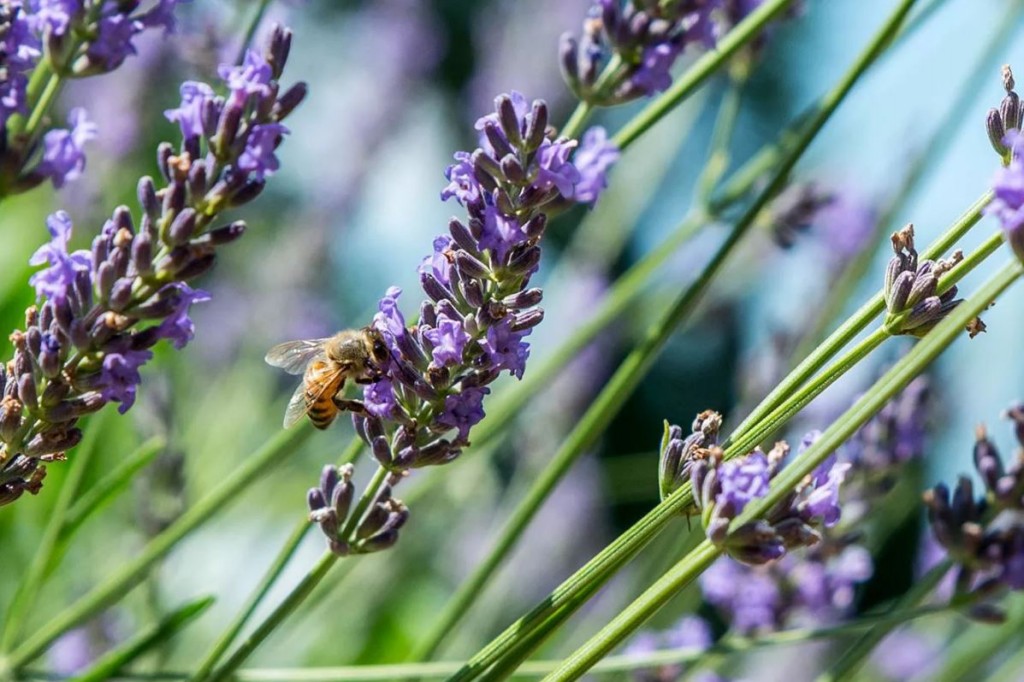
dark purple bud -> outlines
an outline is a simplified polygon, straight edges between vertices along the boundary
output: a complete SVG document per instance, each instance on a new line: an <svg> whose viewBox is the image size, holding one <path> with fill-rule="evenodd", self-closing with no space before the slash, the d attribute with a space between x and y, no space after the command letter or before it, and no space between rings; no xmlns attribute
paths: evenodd
<svg viewBox="0 0 1024 682"><path fill-rule="evenodd" d="M482 286L479 280L473 279L464 279L461 284L460 290L467 303L474 308L480 308L484 302L484 296Z"/></svg>
<svg viewBox="0 0 1024 682"><path fill-rule="evenodd" d="M492 192L498 188L498 180L503 178L501 167L488 153L481 149L477 149L471 156L471 161L473 165L473 173L474 177L486 191Z"/></svg>
<svg viewBox="0 0 1024 682"><path fill-rule="evenodd" d="M266 182L261 180L252 179L247 181L241 188L231 194L231 206L240 206L252 201L260 195L265 188Z"/></svg>
<svg viewBox="0 0 1024 682"><path fill-rule="evenodd" d="M216 135L212 143L217 150L219 156L226 156L236 141L242 118L245 112L245 103L231 98L222 111L218 122Z"/></svg>
<svg viewBox="0 0 1024 682"><path fill-rule="evenodd" d="M973 453L975 465L984 483L989 490L996 490L999 479L1004 475L1004 467L994 444L987 438L984 427L978 427L976 440Z"/></svg>
<svg viewBox="0 0 1024 682"><path fill-rule="evenodd" d="M324 497L323 491L319 488L310 488L307 493L307 507L311 512L315 512L326 507L327 503Z"/></svg>
<svg viewBox="0 0 1024 682"><path fill-rule="evenodd" d="M46 383L41 397L39 401L41 406L47 407L56 405L68 397L71 392L71 388L68 384L61 380L55 380Z"/></svg>
<svg viewBox="0 0 1024 682"><path fill-rule="evenodd" d="M538 239L543 235L546 228L546 224L547 218L546 214L538 213L527 221L523 226L524 233L531 239Z"/></svg>
<svg viewBox="0 0 1024 682"><path fill-rule="evenodd" d="M993 108L989 110L986 119L986 128L990 143L998 155L1006 157L1010 151L1003 142L1006 132L1003 123L1002 115L999 110Z"/></svg>
<svg viewBox="0 0 1024 682"><path fill-rule="evenodd" d="M185 281L200 276L210 269L213 265L216 259L216 254L211 253L200 255L193 259L176 273L177 279Z"/></svg>
<svg viewBox="0 0 1024 682"><path fill-rule="evenodd" d="M915 280L915 275L913 272L903 271L896 276L891 290L887 290L888 294L886 298L889 312L895 314L902 312L906 309L906 303L913 287Z"/></svg>
<svg viewBox="0 0 1024 682"><path fill-rule="evenodd" d="M161 191L163 192L162 212L164 216L176 215L184 208L187 194L184 184L179 182L173 182Z"/></svg>
<svg viewBox="0 0 1024 682"><path fill-rule="evenodd" d="M73 344L78 348L84 350L90 349L92 345L88 329L83 320L75 319L68 330L68 334Z"/></svg>
<svg viewBox="0 0 1024 682"><path fill-rule="evenodd" d="M938 297L934 296L923 301L914 307L904 322L901 332L905 333L933 322L937 322L948 310Z"/></svg>
<svg viewBox="0 0 1024 682"><path fill-rule="evenodd" d="M514 318L510 326L512 331L518 333L531 329L539 324L544 319L544 311L539 308L535 308L520 313Z"/></svg>
<svg viewBox="0 0 1024 682"><path fill-rule="evenodd" d="M511 258L507 266L510 271L516 274L529 274L535 271L539 264L541 253L541 248L534 246L525 249Z"/></svg>
<svg viewBox="0 0 1024 682"><path fill-rule="evenodd" d="M187 184L188 191L193 198L204 197L208 190L208 177L206 164L201 160L197 160L192 162L191 166L188 173Z"/></svg>
<svg viewBox="0 0 1024 682"><path fill-rule="evenodd" d="M166 182L172 182L174 173L170 159L174 154L174 150L171 144L167 142L162 142L158 145L157 152L157 164L162 176Z"/></svg>
<svg viewBox="0 0 1024 682"><path fill-rule="evenodd" d="M424 272L420 276L421 287L428 296L436 302L443 300L450 299L452 294L437 280L432 273Z"/></svg>
<svg viewBox="0 0 1024 682"><path fill-rule="evenodd" d="M131 261L134 268L134 272L139 275L145 277L153 273L152 248L152 243L150 235L146 232L142 232L133 240Z"/></svg>
<svg viewBox="0 0 1024 682"><path fill-rule="evenodd" d="M91 252L92 250L92 260L95 268L96 267L107 260L109 253L109 240L103 234L93 238Z"/></svg>
<svg viewBox="0 0 1024 682"><path fill-rule="evenodd" d="M131 336L131 342L130 344L131 350L145 350L154 346L162 337L160 328L155 326L134 332Z"/></svg>
<svg viewBox="0 0 1024 682"><path fill-rule="evenodd" d="M1016 93L1011 91L1005 96L1000 105L1000 115L1002 119L1003 126L1006 130L1013 129L1021 129L1021 119L1022 111L1019 98Z"/></svg>
<svg viewBox="0 0 1024 682"><path fill-rule="evenodd" d="M22 403L31 409L35 409L37 405L37 393L35 383L31 373L27 373L19 376L17 384L19 397Z"/></svg>
<svg viewBox="0 0 1024 682"><path fill-rule="evenodd" d="M122 312L132 300L132 290L134 279L130 277L124 277L117 280L114 284L109 297L109 305L111 309L117 312Z"/></svg>
<svg viewBox="0 0 1024 682"><path fill-rule="evenodd" d="M26 345L29 351L34 358L38 358L41 352L42 340L42 333L38 326L33 325L28 327L27 331L25 333Z"/></svg>
<svg viewBox="0 0 1024 682"><path fill-rule="evenodd" d="M538 148L544 140L548 123L548 112L547 105L541 100L533 100L530 118L525 135L525 151L532 152Z"/></svg>
<svg viewBox="0 0 1024 682"><path fill-rule="evenodd" d="M98 299L105 302L109 297L110 293L117 278L114 266L108 261L100 263L96 273L96 294Z"/></svg>
<svg viewBox="0 0 1024 682"><path fill-rule="evenodd" d="M913 285L904 304L904 308L912 308L924 299L934 295L939 281L933 272L927 271L914 278Z"/></svg>
<svg viewBox="0 0 1024 682"><path fill-rule="evenodd" d="M581 89L579 69L578 44L575 38L569 33L563 33L559 41L559 62L564 80L572 92L578 95Z"/></svg>
<svg viewBox="0 0 1024 682"><path fill-rule="evenodd" d="M274 120L281 121L291 114L298 105L304 100L308 93L308 85L304 82L298 82L292 86L287 90L278 98L271 115Z"/></svg>
<svg viewBox="0 0 1024 682"><path fill-rule="evenodd" d="M504 133L507 140L514 148L518 148L522 146L522 140L520 127L520 122L511 99L508 95L501 95L495 99L495 108L501 128Z"/></svg>
<svg viewBox="0 0 1024 682"><path fill-rule="evenodd" d="M292 37L292 31L278 24L273 26L269 42L264 56L271 68L274 79L278 79L282 73L290 52Z"/></svg>
<svg viewBox="0 0 1024 682"><path fill-rule="evenodd" d="M141 178L137 186L137 196L139 204L145 215L151 219L155 219L159 215L160 205L156 195L156 189L151 177L146 176Z"/></svg>
<svg viewBox="0 0 1024 682"><path fill-rule="evenodd" d="M492 368L491 369L477 370L472 372L464 377L460 383L463 389L485 386L495 381L500 374L501 370Z"/></svg>
<svg viewBox="0 0 1024 682"><path fill-rule="evenodd" d="M420 312L420 323L431 327L435 327L437 323L436 310L432 302L425 301L421 303Z"/></svg>
<svg viewBox="0 0 1024 682"><path fill-rule="evenodd" d="M527 183L529 179L519 160L514 155L507 155L500 160L500 169L503 176L513 183L522 185Z"/></svg>
<svg viewBox="0 0 1024 682"><path fill-rule="evenodd" d="M504 298L502 302L507 308L516 309L528 308L537 305L542 301L543 293L540 288L530 288Z"/></svg>
<svg viewBox="0 0 1024 682"><path fill-rule="evenodd" d="M515 152L501 131L499 125L491 121L485 121L483 127L482 131L493 152L495 158L501 158L510 154L515 154ZM473 158L474 163L476 163L476 153L474 153Z"/></svg>
<svg viewBox="0 0 1024 682"><path fill-rule="evenodd" d="M8 443L13 442L17 436L17 433L20 428L24 409L21 401L11 396L6 396L0 403L0 439Z"/></svg>
<svg viewBox="0 0 1024 682"><path fill-rule="evenodd" d="M99 392L90 392L79 397L63 401L43 410L47 422L56 423L69 421L99 411L107 403Z"/></svg>
<svg viewBox="0 0 1024 682"><path fill-rule="evenodd" d="M385 436L381 435L374 438L371 443L371 450L374 457L382 467L388 468L392 465L393 459L391 448Z"/></svg>
<svg viewBox="0 0 1024 682"><path fill-rule="evenodd" d="M196 224L196 213L194 209L190 208L184 208L181 212L176 215L167 232L170 244L175 245L185 244L191 237L195 230Z"/></svg>
<svg viewBox="0 0 1024 682"><path fill-rule="evenodd" d="M67 430L61 429L48 430L36 435L27 445L25 449L25 455L31 457L38 457L66 451L77 445L82 440L82 433L80 429L72 428Z"/></svg>
<svg viewBox="0 0 1024 682"><path fill-rule="evenodd" d="M456 244L464 250L472 254L479 253L478 243L465 225L456 218L452 218L449 223L449 231Z"/></svg>
<svg viewBox="0 0 1024 682"><path fill-rule="evenodd" d="M226 245L236 240L243 235L246 229L246 225L244 221L236 221L228 225L213 229L194 241L195 244L210 244L216 246Z"/></svg>

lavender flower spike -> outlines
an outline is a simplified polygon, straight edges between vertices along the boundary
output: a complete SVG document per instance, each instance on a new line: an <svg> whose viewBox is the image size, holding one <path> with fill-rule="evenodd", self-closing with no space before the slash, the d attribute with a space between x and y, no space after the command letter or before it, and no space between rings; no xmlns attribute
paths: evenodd
<svg viewBox="0 0 1024 682"><path fill-rule="evenodd" d="M46 221L52 239L31 257L31 265L46 265L29 279L40 302L27 310L25 329L11 334L15 355L0 374L0 505L12 502L25 492L38 493L45 471L41 463L59 459L82 438L77 420L115 401L123 414L134 404L142 378L140 368L153 357L151 348L164 339L181 349L193 338L195 329L188 313L192 304L210 299L209 295L186 284L213 266L219 248L243 235L244 223L217 224L221 210L248 202L258 194L272 170L265 160L253 167L241 161L249 149L260 146L262 160L272 153L281 138L270 140L259 131L276 127L305 91L301 85L280 95L278 82L291 39L291 32L277 27L262 62L271 71L261 72L262 100L230 103L212 95L211 87L197 87L194 91L209 93L202 110L215 125L185 137L177 149L164 142L156 155L163 177L162 188L147 176L137 183L139 210L135 216L127 206L117 207L88 250L67 251L73 226L68 215L59 211ZM66 153L62 161L69 162L76 154Z"/></svg>
<svg viewBox="0 0 1024 682"><path fill-rule="evenodd" d="M391 472L394 486L408 469L444 464L459 456L469 443L473 427L485 417L484 400L491 384L503 371L521 379L531 353L526 339L543 318L541 290L529 285L538 268L548 215L573 201L593 202L604 185L604 174L613 159L601 134L594 134L581 162L576 140L554 137L549 128L547 104L513 93L496 98L494 112L477 120L481 146L471 152L458 152L445 174L448 184L441 193L442 200L453 199L468 212L468 220L451 219L447 235L438 236L418 272L425 299L419 306L419 324L408 325L400 307L401 290L392 287L381 300L373 324L384 338L391 355L379 380L365 387L362 401L347 401L358 434L369 445L379 464ZM390 546L389 542L361 545L337 534L345 523L322 529L334 551L369 551ZM364 519L356 527L356 536L363 534Z"/></svg>

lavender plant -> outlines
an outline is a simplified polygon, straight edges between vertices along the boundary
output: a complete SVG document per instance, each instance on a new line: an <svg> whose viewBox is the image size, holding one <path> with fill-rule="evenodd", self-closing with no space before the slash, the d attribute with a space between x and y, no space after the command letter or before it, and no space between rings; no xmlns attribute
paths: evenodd
<svg viewBox="0 0 1024 682"><path fill-rule="evenodd" d="M387 641L386 653L416 660L387 668L276 672L282 678L314 675L411 679L440 674L456 680L506 678L542 647L559 659L530 662L548 680L578 679L592 669L635 675L635 679L720 678L741 668L721 661L752 647L865 633L829 664L826 679L847 679L893 626L921 616L970 609L977 619L1013 618L996 599L1020 583L1015 465L1005 465L982 430L974 454L986 493L977 501L968 483L926 494L930 520L950 559L921 579L889 611L864 612L855 596L882 557L871 532L881 510L899 506L901 519L920 512L904 488L907 463L931 458L923 436L924 370L967 329L971 338L985 328L977 317L1024 273L1020 233L1021 114L1011 72L1003 71L1005 98L986 120L988 138L1004 165L991 187L932 244L919 250L912 225L896 232L880 291L815 347L827 324L808 332L809 353L750 411L701 412L689 431L666 425L660 452L637 455L658 471L659 502L541 603L464 663L419 664L432 656L480 596L562 476L615 424L680 326L695 321L702 298L712 298L711 315L734 307L729 287L715 288L733 257L745 256L746 282L774 274L757 268L748 237L765 226L799 258L802 246L793 239L832 198L790 181L801 156L864 73L900 42L914 0L902 0L837 85L746 166L729 172L741 95L765 53L764 28L796 2L601 2L590 8L581 39L563 38L560 63L579 106L560 130L550 123L548 106L511 90L476 124L479 148L456 154L441 195L466 211L438 238L417 271L425 300L405 309L399 288L388 288L366 328L386 346L357 398L332 396L338 409L350 411L356 438L307 494L308 517L326 538L328 550L280 601L236 643L268 594L275 594L308 526L297 528L241 612L201 659L185 659L189 677L201 682L266 677L266 671L242 670L285 624L337 589L346 608L331 608L331 664ZM275 151L288 131L283 122L306 94L305 86L280 87L292 33L274 30L267 50L221 68L222 90L193 80L181 87L181 104L165 113L182 131L182 143L158 147L159 182L145 178L137 184L138 211L118 207L86 250L74 250L70 216L57 211L46 222L52 238L31 257L36 302L12 336L13 357L0 372L0 504L39 491L47 462L61 459L83 439L81 418L115 402L124 414L140 399L143 368L159 345L182 348L194 339L191 306L211 297L193 284L245 227L222 221L222 212L252 201L280 165ZM609 289L609 303L564 346L578 349L611 321L659 313L542 469L488 552L430 624L407 620L408 603L438 605L436 583L420 594L421 570L437 552L431 529L489 499L510 462L480 465L526 403L563 362L538 363L544 265L558 255L556 230L584 211L611 211L603 191L631 179L612 164L629 162L633 143L716 74L729 71L708 159L680 233ZM50 178L57 187L86 172L83 148L96 131L84 111L71 109L68 130L45 130L62 80L116 69L133 50L132 38L149 27L170 27L174 3L22 1L6 4L0 27L0 88L5 136L0 196L23 192ZM299 429L277 435L190 508L155 533L133 558L24 639L20 637L68 527L81 525L74 498L87 476L84 458L74 458L40 549L15 595L0 643L0 678L23 678L47 647L125 597L177 544L224 509L312 431ZM779 435L807 405L896 336L911 348L844 412L791 452ZM136 674L138 658L164 644L211 604L202 599L152 616L153 624L92 663L85 680ZM672 298L645 291L660 263L697 233L711 248L689 283L661 278ZM583 125L594 109L646 97L653 99L615 131ZM617 590L606 590L580 630L590 635L574 652L555 636L616 575L624 577ZM454 510L415 505L419 496L459 484L460 476L482 479ZM958 564L958 590L952 601L918 607L948 563ZM1005 240L1016 256L973 293L959 293L969 272L986 269ZM954 248L987 212L1003 226L972 251ZM608 656L661 610L674 606L668 630L636 637L624 656ZM675 599L694 584L718 619L718 638L690 612L697 598ZM349 571L371 567L357 594L324 580L338 562ZM701 518L695 546L683 547L682 515ZM376 471L357 495L362 449L369 450ZM484 628L466 628L464 642L477 643ZM359 622L359 637L340 635L347 622ZM132 471L101 485L122 489ZM171 667L154 654L152 667L162 675ZM391 560L358 556L389 549ZM274 481L275 492L289 486L287 473ZM498 622L505 614L481 614L479 622ZM1024 410L1009 412L1020 432ZM849 307L830 296L829 311ZM258 415L233 423L248 429ZM620 570L639 556L637 571ZM527 381L498 383L503 374Z"/></svg>
<svg viewBox="0 0 1024 682"><path fill-rule="evenodd" d="M208 300L210 295L187 284L213 266L217 249L243 235L245 223L215 224L223 210L247 203L259 195L278 163L274 152L287 130L281 123L302 99L307 88L301 83L283 92L278 83L290 50L291 32L276 30L265 53L249 52L243 66L223 66L220 73L230 94L219 97L207 83L185 82L180 107L167 112L168 119L179 124L183 140L177 149L164 142L156 152L163 187L147 176L138 183L138 219L126 205L116 209L88 250L69 251L73 223L65 212L56 212L46 222L52 239L32 256L30 264L47 266L29 279L40 303L26 310L25 329L12 333L13 357L1 374L4 394L0 412L3 446L0 456L0 505L16 501L24 492L38 493L45 473L44 462L59 460L82 439L77 420L115 401L122 415L134 404L142 366L154 356L150 349L164 339L180 350L194 337L194 326L188 315L191 304Z"/></svg>

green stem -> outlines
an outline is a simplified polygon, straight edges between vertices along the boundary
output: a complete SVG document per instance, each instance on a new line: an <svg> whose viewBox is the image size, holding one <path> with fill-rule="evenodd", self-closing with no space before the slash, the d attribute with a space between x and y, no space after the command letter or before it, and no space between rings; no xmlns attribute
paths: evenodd
<svg viewBox="0 0 1024 682"><path fill-rule="evenodd" d="M578 679L626 636L638 628L663 606L665 602L689 584L717 559L721 550L705 540L614 618L582 647L567 659L554 671L543 679L547 682L558 682Z"/></svg>
<svg viewBox="0 0 1024 682"><path fill-rule="evenodd" d="M46 572L56 551L68 512L78 492L95 450L96 429L90 429L90 442L78 450L72 458L69 470L48 520L37 550L20 582L6 613L6 622L0 642L0 650L5 653L11 651L20 635L26 618L45 579Z"/></svg>
<svg viewBox="0 0 1024 682"><path fill-rule="evenodd" d="M756 9L718 41L715 49L704 54L665 92L649 104L617 133L613 141L621 150L626 148L676 106L694 92L719 69L740 49L759 34L762 28L791 4L794 0L769 0Z"/></svg>
<svg viewBox="0 0 1024 682"><path fill-rule="evenodd" d="M230 678L237 669L251 654L309 595L341 557L327 550L321 557L311 570L277 607L238 648L224 664L211 673L207 679L216 682Z"/></svg>
<svg viewBox="0 0 1024 682"><path fill-rule="evenodd" d="M240 465L213 490L162 532L150 540L138 555L103 582L57 615L11 654L9 660L11 667L17 669L39 656L54 641L64 633L122 598L124 594L142 581L151 567L174 548L184 537L223 510L247 488L269 472L314 433L312 427L303 427L279 432L259 450L243 460Z"/></svg>
<svg viewBox="0 0 1024 682"><path fill-rule="evenodd" d="M696 184L697 190L697 203L706 212L711 213L708 208L712 194L728 167L730 155L730 146L740 111L745 79L732 78L722 99L711 138L709 158Z"/></svg>
<svg viewBox="0 0 1024 682"><path fill-rule="evenodd" d="M560 132L560 136L572 138L577 138L582 131L582 128L593 109L593 105L586 101L580 101L574 109L565 125Z"/></svg>
<svg viewBox="0 0 1024 682"><path fill-rule="evenodd" d="M24 133L31 144L38 136L40 127L61 88L64 79L56 73L51 73L25 127Z"/></svg>
<svg viewBox="0 0 1024 682"><path fill-rule="evenodd" d="M209 650L192 678L196 682L203 682L214 668L274 586L301 543L313 526L307 519L302 519L295 527L245 606ZM362 450L363 442L356 436L338 460L340 465L354 461Z"/></svg>
<svg viewBox="0 0 1024 682"><path fill-rule="evenodd" d="M876 317L885 309L882 292L879 291L790 372L734 430L730 440L739 437L774 410L801 386L865 328ZM985 207L992 199L992 191L986 191L946 232L921 253L921 260L937 258L945 253L981 219Z"/></svg>
<svg viewBox="0 0 1024 682"><path fill-rule="evenodd" d="M761 211L784 185L790 172L811 142L868 67L881 54L904 19L914 0L904 0L841 80L825 98L823 108L815 113L773 172L769 182L740 219L697 278L627 357L590 406L510 518L490 553L458 591L453 601L460 609L472 602L504 559L540 506L578 457L593 444L652 366L658 354L675 329L689 316L714 277L719 272L734 248L752 227ZM445 613L456 618L462 612L449 607ZM771 3L759 8L764 11Z"/></svg>
<svg viewBox="0 0 1024 682"><path fill-rule="evenodd" d="M775 478L767 494L750 503L733 523L734 528L764 516L795 489L800 482L930 364L946 347L963 334L963 328L970 320L989 306L998 296L1024 273L1021 262L1014 260L998 271L976 294L956 308L927 335L848 410L828 428L814 444L783 469ZM684 559L567 659L562 666L546 679L553 681L578 679L602 657L635 630L712 562L721 551L706 541ZM832 682L837 678L825 678Z"/></svg>
<svg viewBox="0 0 1024 682"><path fill-rule="evenodd" d="M259 3L247 27L246 32L243 38L235 64L242 64L245 58L246 52L252 42L256 32L272 0L259 0Z"/></svg>
<svg viewBox="0 0 1024 682"><path fill-rule="evenodd" d="M340 557L332 552L327 551L303 579L278 606L235 651L226 662L207 675L206 679L212 682L220 682L231 676L253 652L266 639L306 600L335 564ZM389 471L379 465L377 470L363 492L340 535L346 539L349 544L353 544L359 523L387 479ZM197 676L193 682L198 682L201 678Z"/></svg>

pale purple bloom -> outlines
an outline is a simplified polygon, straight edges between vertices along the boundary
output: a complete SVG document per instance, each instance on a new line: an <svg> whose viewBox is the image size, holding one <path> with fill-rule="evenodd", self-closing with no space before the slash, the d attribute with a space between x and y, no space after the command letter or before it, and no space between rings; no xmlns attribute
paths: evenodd
<svg viewBox="0 0 1024 682"><path fill-rule="evenodd" d="M261 99L270 94L269 84L272 78L272 72L270 66L259 52L248 50L242 65L225 64L218 67L218 74L227 84L234 98L244 102L251 94Z"/></svg>
<svg viewBox="0 0 1024 682"><path fill-rule="evenodd" d="M581 180L580 171L569 161L569 157L576 145L575 141L552 141L545 139L537 151L538 174L533 186L539 189L545 190L555 187L563 197L572 198L574 185Z"/></svg>
<svg viewBox="0 0 1024 682"><path fill-rule="evenodd" d="M200 290L193 290L184 282L172 285L167 285L175 291L177 301L173 311L159 326L157 333L159 338L170 339L176 349L183 349L194 336L195 328L193 321L188 316L190 307L193 303L210 301L211 297L208 292Z"/></svg>
<svg viewBox="0 0 1024 682"><path fill-rule="evenodd" d="M618 159L620 155L618 148L609 140L606 130L600 126L593 126L585 132L580 145L573 157L572 161L579 173L579 178L574 188L572 197L576 202L594 204L607 186L607 171Z"/></svg>
<svg viewBox="0 0 1024 682"><path fill-rule="evenodd" d="M463 353L466 343L472 338L464 329L461 321L450 318L443 314L438 314L436 327L423 330L423 336L434 346L432 354L434 364L438 366L452 365L461 363L463 359Z"/></svg>
<svg viewBox="0 0 1024 682"><path fill-rule="evenodd" d="M83 9L81 0L35 0L35 11L30 15L33 30L38 34L42 34L47 30L58 36L63 35L70 25L72 20L80 15Z"/></svg>
<svg viewBox="0 0 1024 682"><path fill-rule="evenodd" d="M849 192L840 191L832 194L830 202L819 208L813 222L820 227L820 231L827 258L835 267L843 266L870 246L877 218L875 207Z"/></svg>
<svg viewBox="0 0 1024 682"><path fill-rule="evenodd" d="M398 304L398 299L403 291L398 287L390 287L386 292L384 297L379 302L379 311L374 318L374 326L381 331L393 351L399 352L395 344L395 339L406 334L405 320Z"/></svg>
<svg viewBox="0 0 1024 682"><path fill-rule="evenodd" d="M396 405L396 400L392 383L389 379L383 379L365 387L364 392L364 402L369 413L377 417L384 419L389 418L394 412Z"/></svg>
<svg viewBox="0 0 1024 682"><path fill-rule="evenodd" d="M520 224L516 219L501 212L494 205L487 205L483 213L482 234L479 240L480 248L492 251L498 261L504 261L512 247L526 240L526 236L523 232Z"/></svg>
<svg viewBox="0 0 1024 682"><path fill-rule="evenodd" d="M450 286L451 280L452 262L448 259L453 247L453 239L445 234L435 238L433 244L434 249L431 255L425 258L419 269L420 274L432 274L443 286Z"/></svg>
<svg viewBox="0 0 1024 682"><path fill-rule="evenodd" d="M483 397L491 391L488 387L465 388L458 393L450 395L445 398L444 413L437 418L438 423L449 427L458 429L460 439L465 440L468 436L470 429L484 418Z"/></svg>
<svg viewBox="0 0 1024 682"><path fill-rule="evenodd" d="M454 155L456 162L445 169L445 176L450 182L441 193L441 200L446 201L453 196L461 205L466 206L481 200L482 190L473 173L473 166L468 152L458 151Z"/></svg>
<svg viewBox="0 0 1024 682"><path fill-rule="evenodd" d="M711 646L713 639L711 629L706 620L697 616L688 615L664 632L664 641L669 648L676 649L692 648L702 651Z"/></svg>
<svg viewBox="0 0 1024 682"><path fill-rule="evenodd" d="M249 133L244 152L239 156L237 167L241 170L253 173L256 179L262 180L265 176L272 175L279 167L279 162L274 153L281 137L289 132L285 126L279 123L256 124Z"/></svg>
<svg viewBox="0 0 1024 682"><path fill-rule="evenodd" d="M645 95L649 96L668 89L672 82L670 70L675 61L682 52L682 46L670 43L661 43L644 48L640 65L630 80L636 88Z"/></svg>
<svg viewBox="0 0 1024 682"><path fill-rule="evenodd" d="M769 488L770 470L768 459L763 452L758 450L745 457L724 462L718 470L722 488L715 501L716 505L732 504L733 515L739 514L749 502L767 494Z"/></svg>
<svg viewBox="0 0 1024 682"><path fill-rule="evenodd" d="M886 678L897 681L913 679L930 679L942 664L944 649L932 638L918 631L905 626L895 630L885 637L871 653L871 662Z"/></svg>
<svg viewBox="0 0 1024 682"><path fill-rule="evenodd" d="M102 65L105 70L113 70L120 66L129 55L138 53L131 41L134 36L146 28L141 22L131 18L127 15L118 13L103 18L99 21L96 37L88 46L87 55L92 62Z"/></svg>
<svg viewBox="0 0 1024 682"><path fill-rule="evenodd" d="M89 272L92 266L92 259L90 251L82 250L71 253L67 251L72 229L72 224L69 216L62 210L47 217L46 223L52 240L38 249L29 260L30 265L50 264L48 268L36 272L29 278L29 284L35 288L37 297L41 299L64 300L67 296L69 287L73 285L78 272Z"/></svg>
<svg viewBox="0 0 1024 682"><path fill-rule="evenodd" d="M147 350L124 350L124 351L107 353L103 358L99 389L104 399L120 403L118 410L123 415L134 404L137 386L142 382L138 369L153 357L153 353Z"/></svg>
<svg viewBox="0 0 1024 682"><path fill-rule="evenodd" d="M76 107L69 112L68 121L71 130L56 129L48 131L43 138L43 159L39 166L39 172L46 176L50 177L55 187L60 188L67 182L77 179L85 168L86 161L84 151L84 144L97 136L97 125L90 121L84 108Z"/></svg>
<svg viewBox="0 0 1024 682"><path fill-rule="evenodd" d="M207 103L215 100L215 94L212 88L206 83L191 81L185 81L180 87L181 103L178 108L165 110L164 115L171 122L178 123L185 139L202 136L205 132L203 122L204 116L203 112L209 106Z"/></svg>
<svg viewBox="0 0 1024 682"><path fill-rule="evenodd" d="M525 368L525 364L529 354L529 345L522 341L523 334L512 331L508 319L506 319L488 328L486 338L482 340L481 344L487 352L491 363L497 368L507 370L514 376L521 379Z"/></svg>

